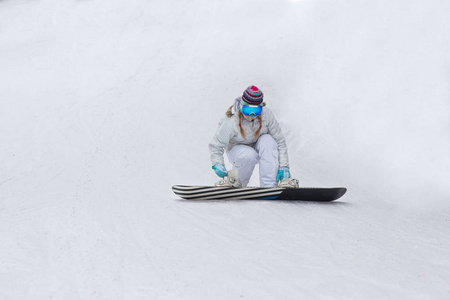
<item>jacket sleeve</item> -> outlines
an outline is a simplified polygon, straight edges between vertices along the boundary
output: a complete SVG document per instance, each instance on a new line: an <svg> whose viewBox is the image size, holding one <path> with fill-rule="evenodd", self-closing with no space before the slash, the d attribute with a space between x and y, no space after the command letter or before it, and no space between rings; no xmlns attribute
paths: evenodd
<svg viewBox="0 0 450 300"><path fill-rule="evenodd" d="M231 119L227 118L220 123L218 128L213 138L209 144L209 148L211 157L211 161L212 165L219 164L224 164L224 157L223 157L225 149L226 149L235 133L234 125Z"/></svg>
<svg viewBox="0 0 450 300"><path fill-rule="evenodd" d="M286 143L285 138L282 132L281 127L275 116L271 110L270 109L266 109L267 119L268 123L267 124L269 130L269 134L273 137L276 142L278 146L279 162L280 167L289 167L289 161L287 147Z"/></svg>

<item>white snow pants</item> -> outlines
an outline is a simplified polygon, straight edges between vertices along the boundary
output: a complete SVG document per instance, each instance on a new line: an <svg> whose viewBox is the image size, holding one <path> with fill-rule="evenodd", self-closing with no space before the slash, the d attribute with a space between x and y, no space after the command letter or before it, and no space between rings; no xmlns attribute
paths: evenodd
<svg viewBox="0 0 450 300"><path fill-rule="evenodd" d="M239 169L239 179L244 187L247 186L256 164L259 163L260 187L273 187L277 185L276 178L279 167L278 154L278 146L274 139L269 134L265 134L260 136L254 147L252 147L245 145L235 145L228 153L228 158L234 169Z"/></svg>

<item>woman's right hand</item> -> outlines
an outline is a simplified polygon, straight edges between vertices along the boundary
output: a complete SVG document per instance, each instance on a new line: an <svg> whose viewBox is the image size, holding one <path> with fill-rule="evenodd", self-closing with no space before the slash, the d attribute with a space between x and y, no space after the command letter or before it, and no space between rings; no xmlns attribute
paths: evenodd
<svg viewBox="0 0 450 300"><path fill-rule="evenodd" d="M228 175L226 168L223 164L217 164L213 166L212 167L212 168L218 176L222 178Z"/></svg>

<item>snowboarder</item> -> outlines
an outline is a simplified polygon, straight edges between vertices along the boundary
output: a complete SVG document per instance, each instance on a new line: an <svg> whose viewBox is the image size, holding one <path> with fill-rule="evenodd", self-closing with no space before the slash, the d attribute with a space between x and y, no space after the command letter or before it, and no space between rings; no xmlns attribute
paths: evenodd
<svg viewBox="0 0 450 300"><path fill-rule="evenodd" d="M272 111L266 107L261 90L255 86L250 86L244 91L242 96L235 99L234 103L228 110L225 117L220 121L219 126L209 146L211 156L212 168L219 177L223 178L228 175L224 162L224 153L226 149L229 161L233 165L233 170L238 169L238 178L245 188L248 184L256 164L259 163L260 187L276 187L279 181L288 184L296 184L290 182L290 173L286 141L279 124Z"/></svg>

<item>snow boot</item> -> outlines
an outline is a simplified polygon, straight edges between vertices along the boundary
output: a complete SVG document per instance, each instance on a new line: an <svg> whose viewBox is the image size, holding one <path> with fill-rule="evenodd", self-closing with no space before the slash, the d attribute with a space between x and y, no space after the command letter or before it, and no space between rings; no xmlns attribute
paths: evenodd
<svg viewBox="0 0 450 300"><path fill-rule="evenodd" d="M279 187L284 188L299 188L299 181L296 179L291 178L287 178L282 180L281 180L278 185Z"/></svg>
<svg viewBox="0 0 450 300"><path fill-rule="evenodd" d="M222 187L234 187L238 188L242 187L242 185L238 177L238 170L236 169L235 169L228 171L228 174L222 179L219 182L215 183L215 186Z"/></svg>

